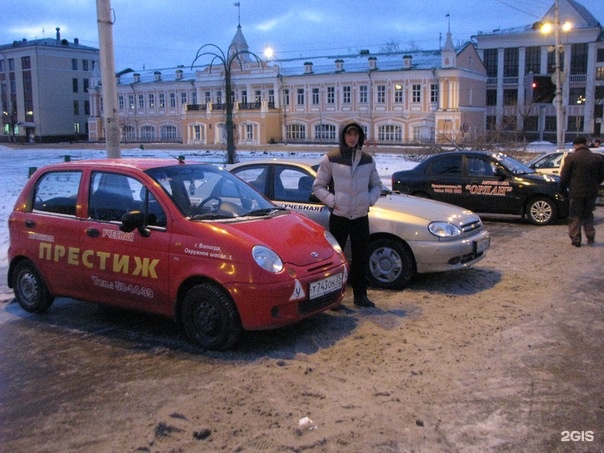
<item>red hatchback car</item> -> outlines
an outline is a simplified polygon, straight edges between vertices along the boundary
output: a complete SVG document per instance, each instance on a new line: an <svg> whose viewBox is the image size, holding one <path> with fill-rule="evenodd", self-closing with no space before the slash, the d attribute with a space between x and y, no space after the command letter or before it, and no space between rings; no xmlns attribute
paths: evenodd
<svg viewBox="0 0 604 453"><path fill-rule="evenodd" d="M62 296L160 314L182 321L187 336L205 349L223 349L235 344L242 330L270 329L293 323L338 305L341 301L347 279L348 265L342 251L330 233L305 217L278 207L235 176L213 165L162 159L129 159L123 158L60 163L37 170L25 186L9 219L10 242L8 283L22 308L31 312L43 312L50 307L55 297Z"/></svg>

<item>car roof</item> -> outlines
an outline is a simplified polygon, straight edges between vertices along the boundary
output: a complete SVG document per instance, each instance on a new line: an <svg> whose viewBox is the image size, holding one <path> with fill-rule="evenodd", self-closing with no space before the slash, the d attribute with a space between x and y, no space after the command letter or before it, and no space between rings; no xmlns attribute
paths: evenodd
<svg viewBox="0 0 604 453"><path fill-rule="evenodd" d="M86 168L91 167L97 169L101 168L105 169L114 168L114 169L123 168L135 169L143 171L153 168L172 166L197 164L210 165L204 162L198 161L184 161L184 160L161 158L108 158L104 159L87 159L51 164L43 168L65 169L77 167L82 168Z"/></svg>

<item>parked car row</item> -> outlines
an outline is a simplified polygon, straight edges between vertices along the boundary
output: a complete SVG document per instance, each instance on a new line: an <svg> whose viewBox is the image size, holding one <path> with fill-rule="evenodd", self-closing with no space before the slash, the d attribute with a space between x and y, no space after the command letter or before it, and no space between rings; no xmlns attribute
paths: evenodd
<svg viewBox="0 0 604 453"><path fill-rule="evenodd" d="M130 159L68 161L38 169L26 184L9 218L10 244L8 282L22 308L30 312L45 312L57 297L67 297L160 314L179 321L190 340L207 349L224 349L234 344L243 330L269 329L291 324L339 305L348 280L347 254L327 230L329 211L311 192L319 163L278 160L262 160L237 164L226 170L213 165L162 159ZM492 241L477 212L519 213L536 225L547 225L568 214L567 201L558 194L558 177L537 174L528 167L502 154L460 151L434 155L412 169L392 174L392 192L384 187L381 197L369 213L370 231L367 277L373 287L395 290L405 288L417 273L443 272L473 266L485 257Z"/></svg>

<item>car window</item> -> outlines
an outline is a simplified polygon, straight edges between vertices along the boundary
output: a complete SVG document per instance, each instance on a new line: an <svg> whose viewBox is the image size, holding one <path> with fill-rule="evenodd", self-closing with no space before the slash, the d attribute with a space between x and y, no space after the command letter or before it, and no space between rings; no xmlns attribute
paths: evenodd
<svg viewBox="0 0 604 453"><path fill-rule="evenodd" d="M80 171L58 171L44 174L37 182L35 189L33 209L38 211L75 216L76 214L77 197L82 174Z"/></svg>
<svg viewBox="0 0 604 453"><path fill-rule="evenodd" d="M267 180L268 168L265 166L255 166L251 167L246 167L242 169L237 169L232 172L241 179L246 182L257 190L267 195Z"/></svg>
<svg viewBox="0 0 604 453"><path fill-rule="evenodd" d="M95 172L92 174L89 201L89 217L94 220L113 221L120 221L124 214L134 210L138 210L146 214L147 225L165 227L167 222L165 212L151 192L139 181L131 177L124 175L108 172Z"/></svg>
<svg viewBox="0 0 604 453"><path fill-rule="evenodd" d="M275 169L275 198L280 201L303 202L309 202L313 184L314 178L304 171L297 168L277 165Z"/></svg>
<svg viewBox="0 0 604 453"><path fill-rule="evenodd" d="M441 156L437 158L432 161L430 166L429 173L433 175L462 175L462 155L447 155L445 156Z"/></svg>
<svg viewBox="0 0 604 453"><path fill-rule="evenodd" d="M485 160L479 157L473 156L468 156L467 158L468 176L494 176L494 169L490 161Z"/></svg>

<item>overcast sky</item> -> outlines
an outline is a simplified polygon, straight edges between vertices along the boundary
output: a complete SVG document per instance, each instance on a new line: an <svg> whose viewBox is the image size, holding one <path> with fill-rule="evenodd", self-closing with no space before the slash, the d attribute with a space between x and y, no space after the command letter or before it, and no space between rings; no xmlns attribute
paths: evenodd
<svg viewBox="0 0 604 453"><path fill-rule="evenodd" d="M402 51L414 48L428 50L437 49L446 36L449 19L454 43L467 41L474 34L530 24L542 18L553 4L554 0L324 0L241 0L239 9L232 0L111 0L111 6L115 13L113 32L116 70L173 67L180 65L191 66L201 45L212 43L226 51L237 29L239 11L242 29L251 51L261 55L267 45L273 48L277 58L317 55L330 55L363 49L378 52L389 43L396 43ZM25 0L16 3L12 0L0 0L0 4L11 3L11 7L3 7L0 19L0 44L7 44L24 38L30 40L56 36L56 28L60 27L61 38L71 41L77 37L82 45L99 47L96 0ZM604 0L579 0L600 22L604 24Z"/></svg>

